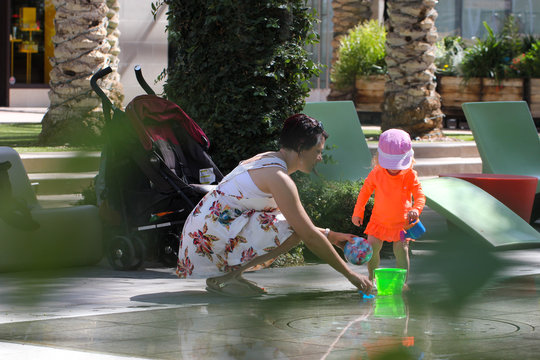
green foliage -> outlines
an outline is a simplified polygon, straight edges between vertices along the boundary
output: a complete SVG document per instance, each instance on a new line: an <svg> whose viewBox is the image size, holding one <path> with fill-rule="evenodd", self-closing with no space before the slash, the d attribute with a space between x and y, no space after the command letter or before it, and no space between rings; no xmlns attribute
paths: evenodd
<svg viewBox="0 0 540 360"><path fill-rule="evenodd" d="M519 77L519 73L512 67L512 59L522 52L523 47L523 43L517 32L517 28L512 25L513 17L506 20L506 24L500 33L495 34L486 22L482 22L488 33L487 38L477 40L476 44L466 50L462 65L463 76L467 79L478 77L484 77L493 78L497 80L502 80L506 78Z"/></svg>
<svg viewBox="0 0 540 360"><path fill-rule="evenodd" d="M512 61L512 66L521 76L531 78L540 78L540 40L536 42L531 44L530 49L526 52L516 57Z"/></svg>
<svg viewBox="0 0 540 360"><path fill-rule="evenodd" d="M360 227L353 225L351 219L355 204L360 190L363 184L363 180L357 181L332 181L321 179L314 180L308 175L295 173L293 177L297 185L302 203L306 211L310 218L316 226L324 228L330 228L337 231L362 235L369 220L374 201L371 199L366 206L364 221L364 226Z"/></svg>
<svg viewBox="0 0 540 360"><path fill-rule="evenodd" d="M358 194L364 181L348 181L340 182L321 179L313 180L311 176L300 173L294 173L293 178L297 186L302 203L308 215L315 225L322 228L329 228L336 231L355 234L361 236L365 236L364 231L370 217L373 206L373 201L371 198L366 206L363 226L359 227L353 225L351 219ZM302 245L300 248L306 260L318 261L318 258Z"/></svg>
<svg viewBox="0 0 540 360"><path fill-rule="evenodd" d="M82 199L77 202L78 205L97 205L97 197L94 182L92 182L89 186L82 190Z"/></svg>
<svg viewBox="0 0 540 360"><path fill-rule="evenodd" d="M435 48L435 58L436 72L445 75L458 75L465 51L466 45L463 39L459 36L447 36L437 42Z"/></svg>
<svg viewBox="0 0 540 360"><path fill-rule="evenodd" d="M304 264L304 246L297 246L292 249L287 253L279 255L271 265L271 267L281 267L298 266Z"/></svg>
<svg viewBox="0 0 540 360"><path fill-rule="evenodd" d="M317 42L318 38L312 31L315 20L314 14L307 8L305 0L259 0L253 1L229 0L167 0L169 24L167 28L170 42L174 50L174 61L167 70L168 78L164 87L167 97L181 106L204 130L211 140L211 156L222 171L228 172L241 160L259 152L277 148L277 140L283 119L303 109L304 99L309 94L309 80L320 73L318 65L311 61L304 45Z"/></svg>
<svg viewBox="0 0 540 360"><path fill-rule="evenodd" d="M153 16L154 20L156 20L159 9L165 4L165 0L158 0L156 1L151 3L151 12Z"/></svg>
<svg viewBox="0 0 540 360"><path fill-rule="evenodd" d="M354 84L355 79L357 75L365 75L382 74L386 73L385 53L386 31L383 25L374 20L370 20L358 25L349 31L348 35L342 38L338 51L338 58L331 72L331 78L337 87L343 88Z"/></svg>

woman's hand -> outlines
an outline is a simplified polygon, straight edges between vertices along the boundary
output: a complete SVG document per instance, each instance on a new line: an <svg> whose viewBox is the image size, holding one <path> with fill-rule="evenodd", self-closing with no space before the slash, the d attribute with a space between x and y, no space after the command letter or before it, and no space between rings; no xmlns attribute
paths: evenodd
<svg viewBox="0 0 540 360"><path fill-rule="evenodd" d="M373 284L369 279L367 276L359 274L352 272L348 279L351 283L364 293L364 294L369 295L372 289L373 285Z"/></svg>
<svg viewBox="0 0 540 360"><path fill-rule="evenodd" d="M338 232L330 231L328 239L334 245L342 249L344 248L344 247L347 242L354 243L354 237L356 237L356 235L352 234L342 233Z"/></svg>

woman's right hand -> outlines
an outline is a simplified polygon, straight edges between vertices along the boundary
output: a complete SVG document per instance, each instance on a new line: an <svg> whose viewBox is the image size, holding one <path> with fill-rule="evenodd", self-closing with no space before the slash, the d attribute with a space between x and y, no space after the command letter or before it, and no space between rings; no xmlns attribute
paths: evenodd
<svg viewBox="0 0 540 360"><path fill-rule="evenodd" d="M373 285L373 284L369 279L367 276L359 274L352 272L350 277L348 277L349 281L360 290L367 295L369 295L372 289Z"/></svg>

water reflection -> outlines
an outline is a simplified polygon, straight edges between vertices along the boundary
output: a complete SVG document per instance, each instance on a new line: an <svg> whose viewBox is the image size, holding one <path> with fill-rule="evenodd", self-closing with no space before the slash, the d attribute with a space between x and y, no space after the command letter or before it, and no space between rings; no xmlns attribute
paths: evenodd
<svg viewBox="0 0 540 360"><path fill-rule="evenodd" d="M385 296L378 296L374 298L374 317L386 318L390 318L401 319L407 317L407 311L403 297L401 293L397 295Z"/></svg>
<svg viewBox="0 0 540 360"><path fill-rule="evenodd" d="M233 359L264 358L291 358L300 357L318 359L403 359L458 358L470 353L489 353L491 359L503 358L507 355L503 352L500 357L491 349L498 346L506 346L501 339L517 336L530 336L535 328L519 322L489 318L487 310L478 310L485 306L498 306L500 293L485 292L485 297L475 297L471 308L466 306L460 314L451 314L438 307L431 307L415 301L417 297L407 293L396 296L377 296L373 299L364 299L356 292L334 292L318 293L314 292L240 302L233 304L216 304L204 308L208 316L204 321L192 320L190 332L184 327L179 330L182 352L185 357L207 359L216 357ZM525 309L538 312L538 296L536 292L525 301L519 300ZM226 349L222 356L220 350ZM228 315L224 314L225 307Z"/></svg>

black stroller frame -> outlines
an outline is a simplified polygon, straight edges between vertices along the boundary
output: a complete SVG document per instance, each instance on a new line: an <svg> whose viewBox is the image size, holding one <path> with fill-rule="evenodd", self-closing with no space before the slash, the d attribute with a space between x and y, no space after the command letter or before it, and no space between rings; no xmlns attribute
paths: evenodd
<svg viewBox="0 0 540 360"><path fill-rule="evenodd" d="M156 259L165 266L174 267L177 262L181 231L187 217L199 201L223 176L208 154L210 141L196 123L175 104L157 96L144 79L140 66L135 66L136 79L147 94L135 97L123 111L115 106L97 84L97 80L113 72L110 67L98 71L91 78L91 85L102 101L105 124L103 132L105 141L103 149L99 173L96 179L96 191L106 239L106 256L111 266L118 270L133 270L141 267L146 259Z"/></svg>

